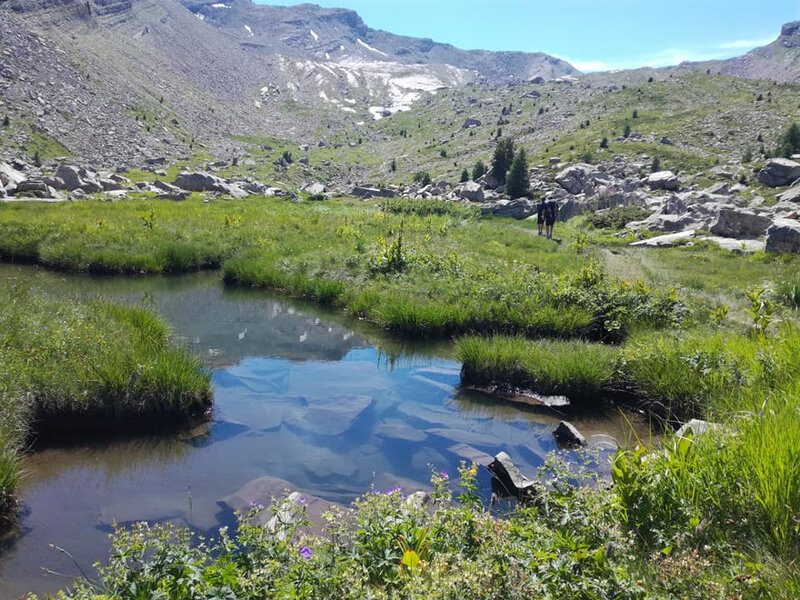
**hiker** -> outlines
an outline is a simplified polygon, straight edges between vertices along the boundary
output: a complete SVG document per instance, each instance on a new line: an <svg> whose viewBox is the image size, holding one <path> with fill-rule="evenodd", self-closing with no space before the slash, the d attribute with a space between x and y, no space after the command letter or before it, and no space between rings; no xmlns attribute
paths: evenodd
<svg viewBox="0 0 800 600"><path fill-rule="evenodd" d="M550 199L552 200L547 201L545 206L544 213L547 239L552 239L553 229L557 217L558 209L557 201Z"/></svg>
<svg viewBox="0 0 800 600"><path fill-rule="evenodd" d="M539 237L543 235L543 230L545 222L545 217L546 207L544 199L540 197L537 207L537 215L538 233Z"/></svg>

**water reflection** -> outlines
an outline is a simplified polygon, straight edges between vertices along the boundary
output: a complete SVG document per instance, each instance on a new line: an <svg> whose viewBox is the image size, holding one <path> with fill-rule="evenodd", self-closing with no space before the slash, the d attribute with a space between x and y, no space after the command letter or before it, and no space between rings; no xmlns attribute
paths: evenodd
<svg viewBox="0 0 800 600"><path fill-rule="evenodd" d="M448 358L447 347L393 343L361 323L313 306L271 298L261 292L224 290L214 276L198 275L178 278L104 279L60 276L30 268L0 267L0 281L29 285L62 294L98 295L131 302L148 302L171 323L177 335L206 357L216 387L213 420L204 426L177 434L79 443L41 449L25 460L26 475L21 490L26 507L19 536L7 544L0 558L0 597L14 598L27 591L48 592L65 584L42 574L40 565L71 574L77 570L66 558L47 549L50 542L67 548L84 568L106 557L111 524L142 520L179 522L208 533L232 522L232 498L241 498L267 476L329 501L347 503L373 486L385 488L398 484L411 489L427 487L431 468L455 471L462 460L480 460L501 450L508 452L524 472L533 474L548 452L556 448L551 432L559 415L499 401L495 398L460 388L460 365ZM586 434L603 433L623 438L627 420L614 412L587 417L570 416ZM489 495L489 477L484 472L479 481L483 495Z"/></svg>

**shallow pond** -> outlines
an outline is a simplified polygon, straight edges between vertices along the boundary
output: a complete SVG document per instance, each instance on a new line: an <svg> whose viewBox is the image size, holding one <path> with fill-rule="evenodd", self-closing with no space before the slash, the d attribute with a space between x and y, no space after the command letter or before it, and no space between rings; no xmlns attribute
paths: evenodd
<svg viewBox="0 0 800 600"><path fill-rule="evenodd" d="M36 449L24 462L25 477L20 491L24 504L20 529L0 547L0 598L15 598L31 590L40 594L66 586L71 579L44 573L42 566L72 577L79 567L49 544L66 548L86 573L107 555L112 524L139 521L177 521L207 533L234 522L232 497L249 482L266 476L286 481L294 487L327 500L346 503L374 486L382 489L397 485L417 489L427 487L431 466L454 473L463 457L506 450L525 473L533 473L548 451L557 449L551 432L560 419L559 414L511 404L481 393L460 389L460 365L449 357L450 345L398 344L366 325L312 305L277 298L262 292L225 289L215 275L126 279L58 275L29 267L0 266L0 285L24 285L61 294L99 296L151 305L171 323L178 337L204 356L216 384L213 421L195 430L156 436L105 440L66 440ZM623 441L632 437L632 422L640 434L647 429L635 418L612 409L589 416L568 416L584 434L609 434ZM489 495L489 476L482 471L480 483L483 496Z"/></svg>

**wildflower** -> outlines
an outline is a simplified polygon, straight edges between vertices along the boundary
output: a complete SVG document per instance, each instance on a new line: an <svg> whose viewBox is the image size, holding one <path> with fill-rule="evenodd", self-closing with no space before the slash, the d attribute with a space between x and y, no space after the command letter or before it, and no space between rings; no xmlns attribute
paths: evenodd
<svg viewBox="0 0 800 600"><path fill-rule="evenodd" d="M440 472L440 475L445 478L448 478L449 476L448 472L443 470L443 471Z"/></svg>
<svg viewBox="0 0 800 600"><path fill-rule="evenodd" d="M304 546L299 549L299 553L301 557L307 560L311 558L313 554L312 550L308 547Z"/></svg>
<svg viewBox="0 0 800 600"><path fill-rule="evenodd" d="M299 499L300 504L305 504L307 501L306 497L302 496Z"/></svg>

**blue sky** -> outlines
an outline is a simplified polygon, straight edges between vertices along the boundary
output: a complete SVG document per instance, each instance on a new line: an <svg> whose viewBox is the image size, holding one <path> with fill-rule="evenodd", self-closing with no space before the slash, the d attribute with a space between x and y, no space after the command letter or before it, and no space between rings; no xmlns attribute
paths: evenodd
<svg viewBox="0 0 800 600"><path fill-rule="evenodd" d="M735 56L776 39L783 23L800 19L800 0L673 0L669 1L647 0L315 0L320 6L349 8L357 11L368 26L398 34L431 38L467 49L542 51L564 58L582 71L672 65L685 60L703 60ZM289 5L300 4L292 0L255 0L259 3Z"/></svg>

